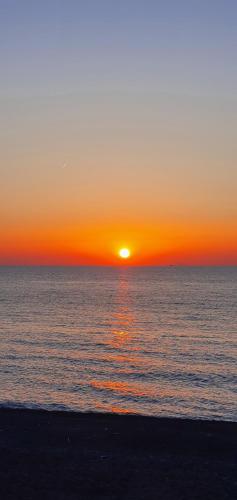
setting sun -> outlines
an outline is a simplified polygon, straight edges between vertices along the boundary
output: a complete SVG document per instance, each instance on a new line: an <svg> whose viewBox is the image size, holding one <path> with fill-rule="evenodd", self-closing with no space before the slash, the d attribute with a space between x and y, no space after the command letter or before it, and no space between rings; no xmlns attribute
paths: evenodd
<svg viewBox="0 0 237 500"><path fill-rule="evenodd" d="M130 250L127 248L123 248L119 250L119 256L124 259L126 259L130 257Z"/></svg>

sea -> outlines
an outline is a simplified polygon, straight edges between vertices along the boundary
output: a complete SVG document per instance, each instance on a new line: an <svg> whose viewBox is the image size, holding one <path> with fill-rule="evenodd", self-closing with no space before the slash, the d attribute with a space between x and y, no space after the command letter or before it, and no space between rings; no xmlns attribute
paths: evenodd
<svg viewBox="0 0 237 500"><path fill-rule="evenodd" d="M188 418L216 419L237 421L237 302L237 267L45 267L6 267L0 267L0 407L127 413Z"/></svg>

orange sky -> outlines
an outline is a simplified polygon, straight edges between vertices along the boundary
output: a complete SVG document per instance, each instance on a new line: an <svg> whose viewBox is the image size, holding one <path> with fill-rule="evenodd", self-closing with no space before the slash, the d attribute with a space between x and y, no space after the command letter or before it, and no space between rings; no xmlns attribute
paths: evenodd
<svg viewBox="0 0 237 500"><path fill-rule="evenodd" d="M117 264L119 247L130 247L132 255L129 264L138 265L191 264L237 264L237 102L236 35L235 8L229 9L224 5L214 9L200 1L188 8L188 2L174 2L171 10L165 2L152 2L148 9L146 2L105 2L93 2L93 7L75 2L69 7L65 1L56 8L43 1L30 8L15 2L14 10L6 5L1 23L0 73L0 114L0 264Z"/></svg>
<svg viewBox="0 0 237 500"><path fill-rule="evenodd" d="M48 225L30 227L20 226L5 230L1 243L1 264L25 264L104 265L164 265L168 264L195 265L215 265L236 264L236 257L237 239L232 230L232 224L194 224L190 225L165 223L145 225L138 222L121 224L117 223L103 224L98 222L93 225L52 226ZM131 259L122 262L118 255L119 248L128 247L131 252ZM220 230L223 235L220 239Z"/></svg>

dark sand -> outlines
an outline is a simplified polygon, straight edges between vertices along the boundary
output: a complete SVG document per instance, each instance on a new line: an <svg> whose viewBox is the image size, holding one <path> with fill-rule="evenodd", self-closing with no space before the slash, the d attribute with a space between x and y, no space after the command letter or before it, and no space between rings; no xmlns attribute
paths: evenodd
<svg viewBox="0 0 237 500"><path fill-rule="evenodd" d="M237 498L237 480L236 461L237 439L237 423L200 421L100 414L92 414L0 409L0 447L1 451L0 484L0 500L11 499L69 500L104 499L134 500L159 499L203 499L224 500Z"/></svg>

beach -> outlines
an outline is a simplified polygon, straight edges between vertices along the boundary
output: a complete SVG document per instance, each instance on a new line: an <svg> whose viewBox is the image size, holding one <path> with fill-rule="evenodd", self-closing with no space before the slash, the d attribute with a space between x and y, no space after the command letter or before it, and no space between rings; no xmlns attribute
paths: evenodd
<svg viewBox="0 0 237 500"><path fill-rule="evenodd" d="M97 413L53 412L34 410L1 408L0 413L0 451L1 457L0 480L0 496L3 500L30 499L84 500L91 499L171 499L211 499L216 500L235 499L237 495L236 468L237 423L224 421L190 420Z"/></svg>

